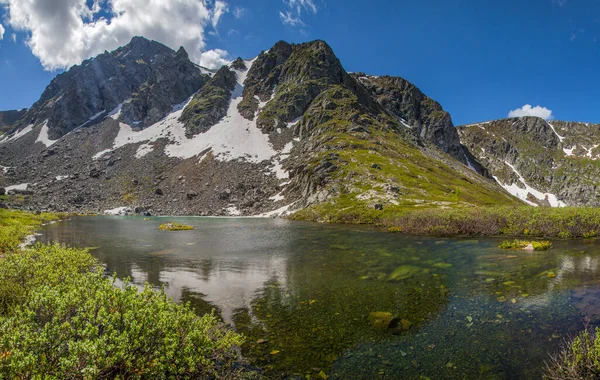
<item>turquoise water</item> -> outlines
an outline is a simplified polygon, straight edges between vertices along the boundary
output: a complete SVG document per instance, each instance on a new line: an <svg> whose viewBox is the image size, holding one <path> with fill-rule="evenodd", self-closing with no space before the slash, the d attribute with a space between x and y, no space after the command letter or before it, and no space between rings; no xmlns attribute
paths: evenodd
<svg viewBox="0 0 600 380"><path fill-rule="evenodd" d="M421 377L459 379L498 379L539 378L545 361L560 348L564 339L577 333L588 321L593 327L600 319L600 244L598 240L574 241L555 241L553 249L543 253L499 250L499 239L476 240L420 238L384 233L373 228L314 224L268 219L178 218L144 220L140 218L91 217L78 218L44 227L40 241L55 241L88 248L106 267L107 272L141 285L147 282L166 291L176 301L190 302L198 314L214 310L229 324L247 336L242 352L251 365L262 368L267 377L350 379L417 379ZM168 220L195 226L195 231L170 232L158 231L158 226Z"/></svg>

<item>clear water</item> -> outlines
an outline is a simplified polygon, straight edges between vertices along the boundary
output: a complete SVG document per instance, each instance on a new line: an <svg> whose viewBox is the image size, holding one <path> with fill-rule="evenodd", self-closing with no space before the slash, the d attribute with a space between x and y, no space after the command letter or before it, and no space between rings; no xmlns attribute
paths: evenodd
<svg viewBox="0 0 600 380"><path fill-rule="evenodd" d="M418 379L422 377L460 379L496 379L539 378L548 354L558 351L564 339L577 333L588 322L594 326L600 318L600 240L555 241L553 250L543 253L499 250L499 239L478 240L417 238L385 233L372 228L312 224L268 219L172 218L168 220L194 225L195 231L173 232L158 231L158 225L167 221L159 217L148 221L140 218L91 217L79 218L43 227L39 241L57 241L79 247L88 247L110 272L141 285L147 282L157 287L164 286L168 294L178 301L190 302L199 314L215 309L225 321L248 337L242 352L253 366L263 368L265 375L274 378L288 377L343 379Z"/></svg>

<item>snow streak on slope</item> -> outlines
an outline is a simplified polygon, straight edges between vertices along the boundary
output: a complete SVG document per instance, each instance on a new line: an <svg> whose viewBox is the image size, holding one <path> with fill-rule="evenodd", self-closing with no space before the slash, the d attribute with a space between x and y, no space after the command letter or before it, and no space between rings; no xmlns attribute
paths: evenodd
<svg viewBox="0 0 600 380"><path fill-rule="evenodd" d="M559 138L560 142L561 142L566 138L564 137L559 135L552 124L551 123L547 123L553 131L555 135Z"/></svg>
<svg viewBox="0 0 600 380"><path fill-rule="evenodd" d="M33 130L34 125L32 124L31 124L26 127L20 131L15 133L9 137L4 139L0 141L0 145L7 142L16 140L25 135Z"/></svg>
<svg viewBox="0 0 600 380"><path fill-rule="evenodd" d="M153 147L149 144L164 137L171 142L165 148L164 152L167 156L185 159L191 158L210 149L217 160L227 161L241 159L250 162L258 163L264 160L271 160L280 154L273 147L269 140L268 135L263 133L256 125L256 121L246 120L238 111L238 105L242 100L243 86L248 73L255 59L244 62L248 70L233 70L237 77L237 85L233 92L226 116L207 131L196 135L191 138L186 138L184 125L179 120L185 108L193 98L189 99L184 103L173 108L173 112L161 121L141 131L136 131L129 125L120 122L120 129L111 149L100 152L95 155L93 159L98 159L103 155L128 144L146 143L139 147L135 157L140 158L152 151ZM287 173L282 173L282 169L277 165L273 170L279 178L287 178Z"/></svg>
<svg viewBox="0 0 600 380"><path fill-rule="evenodd" d="M538 190L533 188L526 183L524 177L515 169L513 165L505 161L505 164L511 168L515 174L519 177L519 181L525 186L525 190L514 183L510 185L504 184L494 175L494 179L506 190L511 194L517 197L527 203L533 206L538 206L533 202L529 201L527 198L529 194L533 195L536 198L541 201L548 199L549 204L553 207L566 207L566 204L558 199L556 195L549 193L543 193Z"/></svg>
<svg viewBox="0 0 600 380"><path fill-rule="evenodd" d="M42 126L38 137L36 141L36 142L40 142L44 144L47 148L54 144L57 140L50 140L48 134L48 125L47 127L48 120L46 120Z"/></svg>

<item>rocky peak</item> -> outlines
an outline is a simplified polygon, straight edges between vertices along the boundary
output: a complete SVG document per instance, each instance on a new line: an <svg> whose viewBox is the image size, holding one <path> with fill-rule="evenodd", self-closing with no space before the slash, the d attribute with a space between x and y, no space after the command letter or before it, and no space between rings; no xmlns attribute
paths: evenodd
<svg viewBox="0 0 600 380"><path fill-rule="evenodd" d="M172 104L166 104L172 101L181 102L197 91L206 80L201 78L200 70L190 61L185 50L181 49L177 52L157 42L148 40L142 37L134 37L130 43L112 52L106 52L82 63L57 76L46 89L40 98L25 115L17 127L22 128L29 124L38 125L48 119L49 138L55 140L76 128L88 124L114 109L121 103L128 103L128 112L123 114L127 121L143 123L142 127L159 119L169 111ZM151 89L155 84L159 84L155 89Z"/></svg>
<svg viewBox="0 0 600 380"><path fill-rule="evenodd" d="M232 68L239 71L247 70L248 69L245 64L243 59L240 57L239 57L231 63L230 66Z"/></svg>

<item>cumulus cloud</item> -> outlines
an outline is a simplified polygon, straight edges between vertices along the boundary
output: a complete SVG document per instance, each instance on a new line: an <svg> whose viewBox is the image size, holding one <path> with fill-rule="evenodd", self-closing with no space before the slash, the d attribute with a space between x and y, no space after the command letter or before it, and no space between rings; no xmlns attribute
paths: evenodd
<svg viewBox="0 0 600 380"><path fill-rule="evenodd" d="M4 36L5 33L5 29L3 25L1 23L0 25L0 40L2 40Z"/></svg>
<svg viewBox="0 0 600 380"><path fill-rule="evenodd" d="M312 12L313 14L317 14L318 10L313 1L314 0L283 0L284 4L287 6L287 10L279 12L280 19L283 24L289 26L294 27L298 26L303 27L307 26L302 19L301 16L303 12ZM305 31L302 32L306 33Z"/></svg>
<svg viewBox="0 0 600 380"><path fill-rule="evenodd" d="M533 107L529 104L527 104L522 107L509 111L508 117L515 117L532 116L539 117L545 120L549 120L553 118L552 111L545 107L537 106Z"/></svg>
<svg viewBox="0 0 600 380"><path fill-rule="evenodd" d="M213 3L195 0L93 0L91 5L85 0L0 0L0 5L4 5L7 11L6 20L13 29L27 32L29 37L25 41L35 56L39 58L45 69L52 70L67 68L106 50L113 50L128 43L133 36L141 36L161 42L175 49L182 45L187 51L193 61L214 64L225 61L227 54L224 50L206 51L205 30L208 26L216 29L222 16L228 11L227 5L224 1L218 0ZM108 13L108 18L102 17Z"/></svg>
<svg viewBox="0 0 600 380"><path fill-rule="evenodd" d="M201 66L211 69L216 69L226 64L230 61L228 52L224 50L219 49L215 49L206 52L202 54L199 62Z"/></svg>

